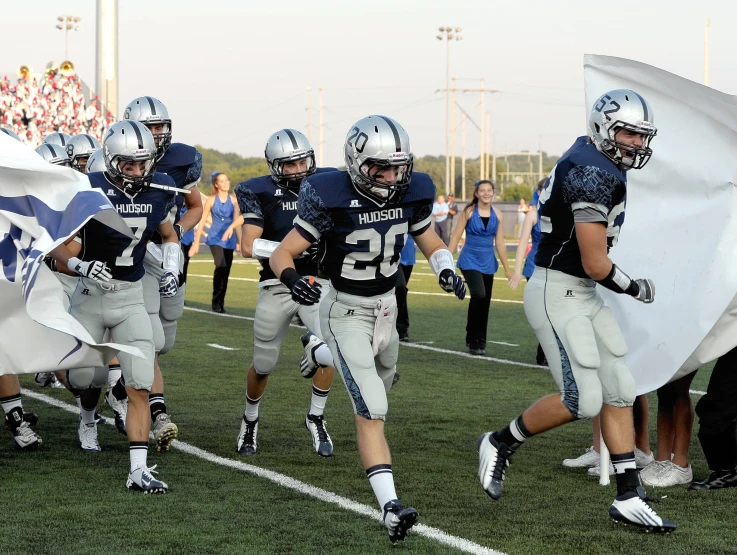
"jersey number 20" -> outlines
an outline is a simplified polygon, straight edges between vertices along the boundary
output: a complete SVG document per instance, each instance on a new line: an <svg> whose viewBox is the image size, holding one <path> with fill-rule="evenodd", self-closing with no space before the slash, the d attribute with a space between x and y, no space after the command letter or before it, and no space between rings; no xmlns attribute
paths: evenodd
<svg viewBox="0 0 737 555"><path fill-rule="evenodd" d="M369 247L367 252L356 251L352 252L345 257L342 268L341 276L346 279L361 281L375 279L381 277L390 277L395 274L398 263L398 254L395 248L398 236L404 237L408 230L408 222L392 225L383 237L377 230L372 228L353 231L346 238L346 243L358 246L359 242L368 242ZM392 262L396 255L396 261Z"/></svg>

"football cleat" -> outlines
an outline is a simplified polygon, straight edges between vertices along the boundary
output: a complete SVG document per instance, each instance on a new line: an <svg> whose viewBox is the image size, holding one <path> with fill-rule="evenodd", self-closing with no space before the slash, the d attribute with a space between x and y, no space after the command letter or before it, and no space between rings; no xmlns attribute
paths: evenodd
<svg viewBox="0 0 737 555"><path fill-rule="evenodd" d="M53 372L43 372L35 374L34 381L39 387L43 388L52 386L52 385L55 380L55 376Z"/></svg>
<svg viewBox="0 0 737 555"><path fill-rule="evenodd" d="M318 416L310 414L307 414L305 418L305 426L311 434L314 448L318 455L325 457L333 456L333 443L326 429L324 417L323 415Z"/></svg>
<svg viewBox="0 0 737 555"><path fill-rule="evenodd" d="M316 349L325 344L316 335L309 331L300 337L304 348L304 353L300 363L300 372L304 378L312 378L318 369L319 368L324 367L315 360L315 353Z"/></svg>
<svg viewBox="0 0 737 555"><path fill-rule="evenodd" d="M168 491L168 484L154 478L152 475L158 473L154 470L156 467L155 464L152 468L140 467L130 471L126 484L127 489L134 491L142 492L145 494L166 494Z"/></svg>
<svg viewBox="0 0 737 555"><path fill-rule="evenodd" d="M737 487L737 467L733 467L712 472L705 480L691 483L688 489L694 491L701 491Z"/></svg>
<svg viewBox="0 0 737 555"><path fill-rule="evenodd" d="M28 422L22 421L20 425L10 430L12 434L17 448L23 451L31 451L37 449L43 442L40 436L33 430Z"/></svg>
<svg viewBox="0 0 737 555"><path fill-rule="evenodd" d="M493 432L489 432L482 435L478 440L479 460L479 466L478 477L485 492L493 499L497 500L501 498L506 471L506 469L509 465L509 459L513 452L505 443L498 443L493 436Z"/></svg>
<svg viewBox="0 0 737 555"><path fill-rule="evenodd" d="M616 522L627 525L629 524L644 529L649 532L664 533L670 533L676 529L675 523L659 516L651 507L649 503L657 500L648 498L646 494L644 486L638 486L635 491L630 491L616 497L609 509L610 517Z"/></svg>
<svg viewBox="0 0 737 555"><path fill-rule="evenodd" d="M98 436L97 423L96 421L90 424L85 424L80 421L78 431L80 445L83 451L92 453L101 452L101 448L98 441Z"/></svg>
<svg viewBox="0 0 737 555"><path fill-rule="evenodd" d="M152 426L152 431L156 445L157 451L162 452L169 451L171 442L178 437L178 427L171 421L171 417L166 413L161 413L157 414Z"/></svg>
<svg viewBox="0 0 737 555"><path fill-rule="evenodd" d="M398 541L404 541L407 537L411 528L418 522L419 516L417 510L413 508L404 508L399 500L395 499L388 502L384 505L382 519L388 530L390 541L394 544Z"/></svg>
<svg viewBox="0 0 737 555"><path fill-rule="evenodd" d="M105 401L114 412L115 425L119 432L124 435L127 435L126 426L126 421L128 405L128 399L119 400L113 395L112 390L108 390L105 395Z"/></svg>
<svg viewBox="0 0 737 555"><path fill-rule="evenodd" d="M242 420L239 434L237 440L237 452L242 455L250 456L256 454L257 448L258 418L254 421L247 420L244 415Z"/></svg>
<svg viewBox="0 0 737 555"><path fill-rule="evenodd" d="M600 454L594 450L593 446L587 448L585 452L577 458L565 459L562 461L563 466L571 468L579 468L596 466L600 460Z"/></svg>
<svg viewBox="0 0 737 555"><path fill-rule="evenodd" d="M399 372L395 370L395 373L392 379L392 387L395 386L400 379L401 377Z"/></svg>
<svg viewBox="0 0 737 555"><path fill-rule="evenodd" d="M37 414L32 412L24 412L23 415L23 421L28 422L30 426L35 426L38 422L39 419Z"/></svg>

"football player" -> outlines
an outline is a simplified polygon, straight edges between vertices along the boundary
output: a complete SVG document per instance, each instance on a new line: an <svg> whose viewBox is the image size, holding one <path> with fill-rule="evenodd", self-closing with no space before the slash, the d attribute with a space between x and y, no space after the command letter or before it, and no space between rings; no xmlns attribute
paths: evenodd
<svg viewBox="0 0 737 555"><path fill-rule="evenodd" d="M262 265L253 331L254 345L254 360L247 373L246 405L237 439L237 452L244 455L256 454L260 403L270 376L277 363L281 346L293 316L297 313L310 332L302 337L305 353L301 365L303 377L312 378L312 394L310 406L304 422L311 435L315 451L321 456L332 456L333 444L325 425L324 412L334 373L333 360L328 348L320 339L319 303L312 306L303 306L293 300L289 292L273 273L268 263L268 252L259 254L257 246L270 244L272 249L291 231L297 212L299 187L306 176L336 170L332 168L316 168L314 151L305 135L294 129L282 129L270 135L265 148L265 156L270 174L243 182L236 187L235 192L241 214L225 232L222 239L227 240L239 226L243 226L241 250L244 257L260 258ZM299 267L308 275L317 275L316 247L298 260ZM324 284L327 291L327 282L320 280Z"/></svg>
<svg viewBox="0 0 737 555"><path fill-rule="evenodd" d="M165 105L157 99L149 96L135 98L128 104L124 112L124 120L138 121L146 126L153 135L157 150L156 171L171 176L177 188L187 190L188 194L178 193L170 217L180 242L183 235L195 227L202 216L203 209L201 195L196 185L200 179L202 164L202 156L194 147L181 143L172 143L172 123ZM177 323L183 312L186 288L181 280L181 267L178 275L180 280L177 294L171 297L159 296L159 283L164 272L159 249L163 239L155 232L151 240L153 244L144 260L146 271L143 283L146 307L151 319L154 335L156 356L155 361L155 377L149 398L149 402L153 431L158 451L168 451L171 441L178 437L178 427L172 422L165 403L163 377L158 363L159 356L168 353L175 343ZM183 216L181 212L184 205L187 209ZM109 393L108 401L114 401Z"/></svg>
<svg viewBox="0 0 737 555"><path fill-rule="evenodd" d="M17 375L10 374L0 376L0 404L5 415L5 424L11 433L15 442L17 448L24 451L36 450L43 442L40 436L31 428L31 424L28 417L30 413L24 413L22 404L20 383Z"/></svg>
<svg viewBox="0 0 737 555"><path fill-rule="evenodd" d="M72 168L82 173L86 173L86 165L91 155L96 151L101 148L99 141L91 135L87 134L80 134L72 137L66 145L66 151L70 159L70 164Z"/></svg>
<svg viewBox="0 0 737 555"><path fill-rule="evenodd" d="M61 132L52 132L45 137L42 144L47 144L56 145L62 147L64 150L71 139L71 136L65 133Z"/></svg>
<svg viewBox="0 0 737 555"><path fill-rule="evenodd" d="M581 418L592 418L600 413L602 434L611 454L611 459L616 475L617 495L608 511L613 520L659 532L669 532L675 529L674 523L657 515L650 505L635 464L633 410L636 393L635 382L625 362L627 347L614 316L597 291L597 284L646 304L654 301L655 291L652 280L632 279L609 259L608 250L616 244L625 213L627 172L643 168L653 154L648 145L656 134L652 108L642 96L633 90L619 89L601 95L590 112L588 136L580 137L558 162L540 195L539 214L542 235L535 260L536 267L524 293L525 313L541 344L560 392L543 397L501 430L483 434L478 443L480 462L478 476L484 490L494 499L500 499L509 459L528 438Z"/></svg>
<svg viewBox="0 0 737 555"><path fill-rule="evenodd" d="M397 498L393 478L390 452L384 433L384 421L388 410L387 393L391 387L398 355L398 336L395 325L396 307L394 291L400 254L409 232L437 275L442 288L464 299L466 286L455 272L453 257L431 227L431 210L436 188L429 175L412 172L413 161L407 132L392 118L374 115L359 120L349 132L343 147L347 171L313 175L304 180L300 189L297 218L294 227L271 256L270 264L274 273L287 288L296 302L309 306L319 301L322 287L312 276L299 274L293 260L319 239L324 247L320 260L321 268L330 280L330 288L320 306L320 327L339 367L354 408L359 450L365 471L379 504L392 543L405 539L410 529L419 520L415 508L405 508Z"/></svg>
<svg viewBox="0 0 737 555"><path fill-rule="evenodd" d="M108 329L116 342L137 347L143 352L145 359L121 353L119 357L129 402L126 423L130 449L130 471L126 484L129 489L149 493L167 493L168 485L154 478L147 464L148 438L151 425L148 406L148 393L154 381L154 360L153 332L144 303L142 281L145 272L143 262L147 243L157 229L163 239L163 275L160 281L161 295L172 296L177 292L180 251L176 232L169 218L169 212L174 201L172 192L150 187L152 184L167 187L176 186L172 178L155 172L156 146L152 135L145 126L135 121L122 121L112 125L105 136L103 147L106 172L89 174L91 185L104 191L107 197L135 234L133 240L92 219L81 230L82 244L81 258L74 257L63 245L51 252L57 262L82 275L71 301L71 314L82 323L96 341L101 342ZM101 386L107 379L91 368L69 370L68 379L73 387L84 389L93 384ZM96 435L96 426L88 411L83 411L82 422L90 435Z"/></svg>
<svg viewBox="0 0 737 555"><path fill-rule="evenodd" d="M64 167L70 167L71 161L64 147L54 144L43 143L34 150L47 162L54 165L58 165Z"/></svg>

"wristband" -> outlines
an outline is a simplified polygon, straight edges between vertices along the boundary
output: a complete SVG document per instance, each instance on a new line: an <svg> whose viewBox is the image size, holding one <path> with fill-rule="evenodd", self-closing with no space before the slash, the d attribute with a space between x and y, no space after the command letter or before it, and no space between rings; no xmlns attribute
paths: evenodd
<svg viewBox="0 0 737 555"><path fill-rule="evenodd" d="M637 296L639 293L639 285L614 264L612 264L612 268L607 277L601 280L595 280L601 285L619 294L627 294L633 296Z"/></svg>
<svg viewBox="0 0 737 555"><path fill-rule="evenodd" d="M291 291L295 283L303 277L293 268L289 267L283 270L280 276L280 281Z"/></svg>
<svg viewBox="0 0 737 555"><path fill-rule="evenodd" d="M455 273L455 266L452 253L447 249L439 249L430 256L429 263L435 274L439 277L441 272L447 268Z"/></svg>

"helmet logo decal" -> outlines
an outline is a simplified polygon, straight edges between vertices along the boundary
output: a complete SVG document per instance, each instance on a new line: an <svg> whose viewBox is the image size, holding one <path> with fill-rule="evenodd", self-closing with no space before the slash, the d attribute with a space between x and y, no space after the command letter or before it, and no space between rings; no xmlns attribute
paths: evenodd
<svg viewBox="0 0 737 555"><path fill-rule="evenodd" d="M619 103L611 99L611 97L607 94L602 97L597 103L594 108L598 112L603 112L604 116L606 117L607 121L611 121L612 119L609 114L615 113L619 111L621 107ZM602 110L607 105L607 101L612 108L608 110Z"/></svg>
<svg viewBox="0 0 737 555"><path fill-rule="evenodd" d="M364 150L368 140L368 135L365 133L360 131L359 127L354 127L351 131L351 133L346 140L347 144L354 146L357 152L362 153Z"/></svg>

